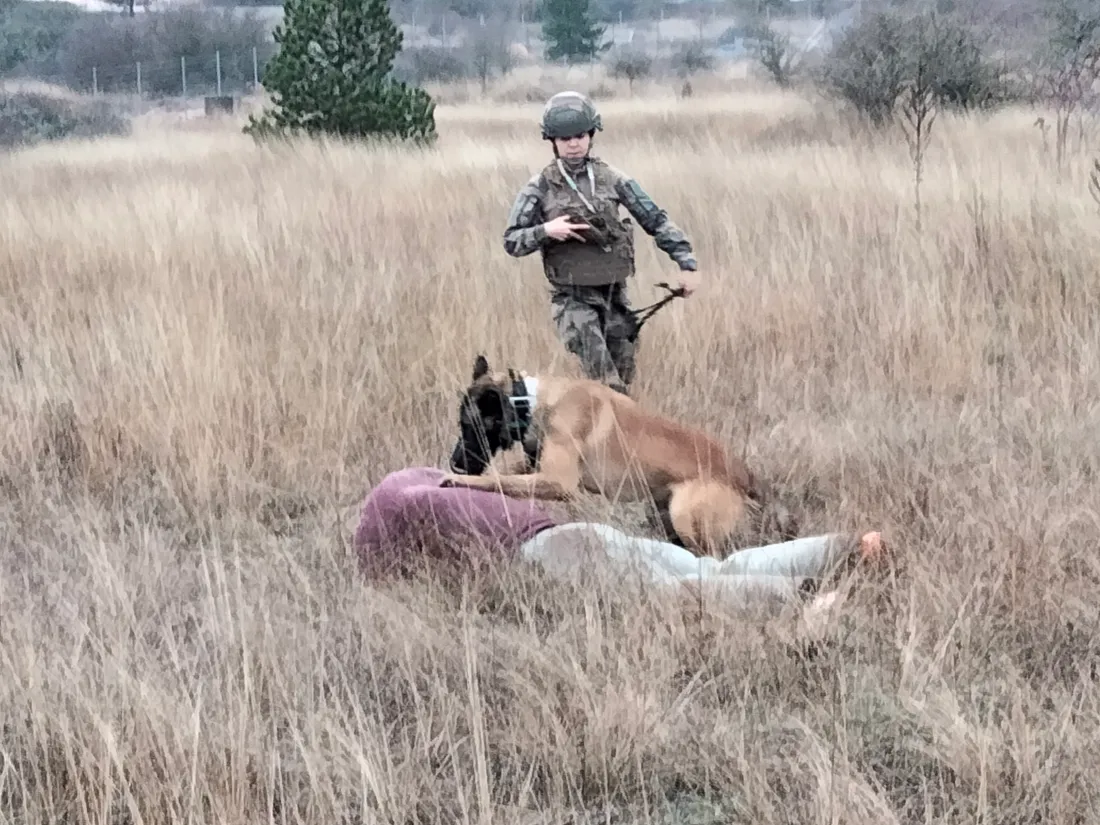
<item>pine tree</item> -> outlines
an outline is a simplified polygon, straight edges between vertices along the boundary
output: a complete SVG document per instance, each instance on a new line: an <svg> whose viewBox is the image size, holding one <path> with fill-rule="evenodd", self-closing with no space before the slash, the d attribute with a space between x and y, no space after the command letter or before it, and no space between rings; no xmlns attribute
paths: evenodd
<svg viewBox="0 0 1100 825"><path fill-rule="evenodd" d="M542 35L547 45L545 53L548 60L554 61L564 58L572 63L592 59L602 50L600 44L605 28L596 22L591 5L591 0L544 0L542 11Z"/></svg>
<svg viewBox="0 0 1100 825"><path fill-rule="evenodd" d="M289 132L322 133L343 137L379 137L431 142L435 140L434 103L425 91L398 81L391 74L394 59L401 50L403 37L388 13L387 0L285 0L284 17L274 34L279 50L265 68L262 83L275 105L258 119L251 115L244 131L256 137Z"/></svg>

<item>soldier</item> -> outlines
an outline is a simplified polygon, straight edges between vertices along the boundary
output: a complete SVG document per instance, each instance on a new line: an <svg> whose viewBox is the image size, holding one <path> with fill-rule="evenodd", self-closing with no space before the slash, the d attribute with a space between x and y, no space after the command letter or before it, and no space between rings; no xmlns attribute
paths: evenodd
<svg viewBox="0 0 1100 825"><path fill-rule="evenodd" d="M542 138L552 142L555 159L523 186L512 207L504 235L504 248L511 256L520 257L539 251L551 290L552 318L560 340L580 360L586 375L627 394L635 372L635 345L626 288L635 268L633 226L629 217L619 218L621 205L681 270L679 285L688 296L698 288L697 263L689 239L650 198L635 180L589 153L595 132L602 129L602 120L591 101L579 92L565 91L551 97L542 111Z"/></svg>

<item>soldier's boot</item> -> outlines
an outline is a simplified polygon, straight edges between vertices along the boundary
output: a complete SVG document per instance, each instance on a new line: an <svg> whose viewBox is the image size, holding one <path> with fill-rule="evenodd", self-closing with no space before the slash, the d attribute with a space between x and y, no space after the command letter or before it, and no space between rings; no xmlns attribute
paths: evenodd
<svg viewBox="0 0 1100 825"><path fill-rule="evenodd" d="M583 371L588 378L601 382L624 394L628 394L628 384L623 381L609 352L601 339L600 344L584 348L576 353L581 361Z"/></svg>
<svg viewBox="0 0 1100 825"><path fill-rule="evenodd" d="M594 340L587 346L582 348L576 353L580 359L586 377L600 382L625 395L629 395L628 383L623 380L609 351L604 341L600 337L598 345Z"/></svg>
<svg viewBox="0 0 1100 825"><path fill-rule="evenodd" d="M636 347L635 342L631 340L632 324L628 318L624 317L625 307L613 307L608 313L604 336L609 355L614 364L619 380L612 384L613 388L629 396L629 389L635 374L635 357Z"/></svg>
<svg viewBox="0 0 1100 825"><path fill-rule="evenodd" d="M610 353L615 365L618 380L613 379L607 382L612 388L625 395L629 396L634 370L633 345L628 342L620 342L620 346L609 346Z"/></svg>

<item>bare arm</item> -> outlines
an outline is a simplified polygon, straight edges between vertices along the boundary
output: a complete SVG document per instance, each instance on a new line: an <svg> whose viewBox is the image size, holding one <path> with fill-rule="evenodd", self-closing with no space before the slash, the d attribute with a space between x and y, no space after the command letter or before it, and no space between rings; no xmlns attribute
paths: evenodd
<svg viewBox="0 0 1100 825"><path fill-rule="evenodd" d="M615 189L621 203L647 234L654 238L659 249L666 253L682 270L696 271L697 264L690 241L684 232L669 219L665 211L656 205L635 179L620 172L616 171Z"/></svg>
<svg viewBox="0 0 1100 825"><path fill-rule="evenodd" d="M509 213L508 224L503 236L504 250L513 257L522 257L538 251L547 239L541 202L541 193L538 183L540 176L536 175L520 190Z"/></svg>

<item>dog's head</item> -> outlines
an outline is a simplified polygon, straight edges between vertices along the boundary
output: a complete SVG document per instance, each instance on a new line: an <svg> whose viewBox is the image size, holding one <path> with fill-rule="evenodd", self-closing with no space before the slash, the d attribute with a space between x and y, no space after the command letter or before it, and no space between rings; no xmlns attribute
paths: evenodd
<svg viewBox="0 0 1100 825"><path fill-rule="evenodd" d="M452 453L450 464L452 471L471 475L481 475L497 452L510 449L514 442L513 428L517 415L509 398L515 377L514 372L492 373L486 358L480 354L475 361L470 386L460 395L459 419L460 435Z"/></svg>

